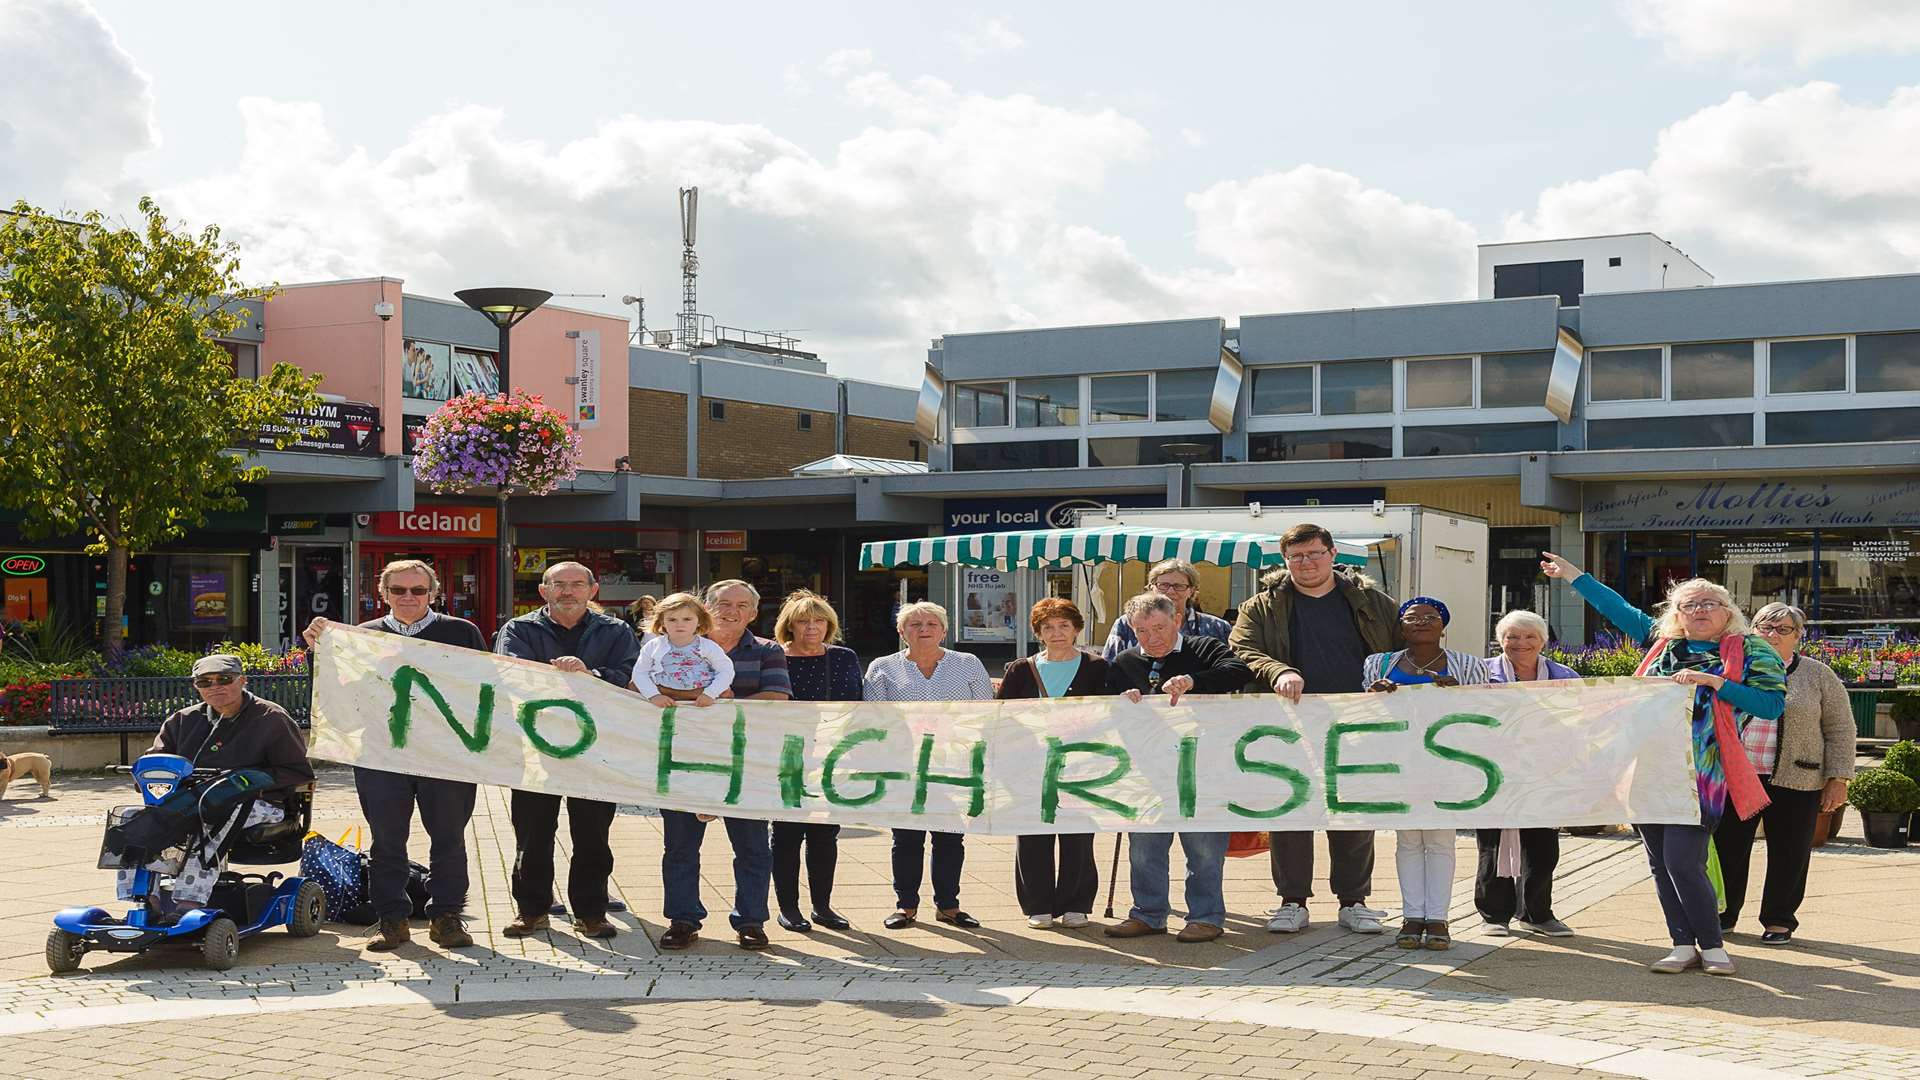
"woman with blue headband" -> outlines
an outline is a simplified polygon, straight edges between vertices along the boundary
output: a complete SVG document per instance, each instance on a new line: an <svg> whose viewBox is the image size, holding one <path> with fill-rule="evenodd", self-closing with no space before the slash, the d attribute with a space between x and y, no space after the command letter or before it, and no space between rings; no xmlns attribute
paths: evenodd
<svg viewBox="0 0 1920 1080"><path fill-rule="evenodd" d="M1399 607L1402 634L1408 646L1398 652L1371 654L1363 666L1363 680L1369 692L1393 692L1401 686L1427 684L1445 687L1488 684L1491 680L1486 662L1477 655L1443 648L1441 643L1450 615L1445 604L1431 597L1416 596ZM1402 948L1443 950L1452 946L1448 920L1456 858L1454 829L1403 829L1396 832L1396 863L1403 903L1402 929L1395 941Z"/></svg>

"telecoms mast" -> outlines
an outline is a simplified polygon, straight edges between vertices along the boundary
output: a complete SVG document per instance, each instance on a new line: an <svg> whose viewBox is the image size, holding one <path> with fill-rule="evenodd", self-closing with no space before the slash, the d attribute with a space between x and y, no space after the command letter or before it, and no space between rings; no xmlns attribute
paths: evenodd
<svg viewBox="0 0 1920 1080"><path fill-rule="evenodd" d="M697 216L697 186L678 189L683 240L683 251L681 263L682 275L683 306L679 318L679 329L682 347L691 349L700 344L700 319L698 314L696 282L699 263L695 251Z"/></svg>

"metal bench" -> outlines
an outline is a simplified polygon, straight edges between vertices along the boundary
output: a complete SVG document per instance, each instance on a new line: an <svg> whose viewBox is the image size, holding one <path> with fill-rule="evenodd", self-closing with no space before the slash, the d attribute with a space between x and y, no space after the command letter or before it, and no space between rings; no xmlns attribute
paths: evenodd
<svg viewBox="0 0 1920 1080"><path fill-rule="evenodd" d="M51 682L47 718L50 736L106 734L119 736L121 764L130 764L130 736L156 733L167 716L200 700L186 677L65 678ZM247 677L247 691L283 707L301 727L310 723L311 679L308 674L256 675Z"/></svg>

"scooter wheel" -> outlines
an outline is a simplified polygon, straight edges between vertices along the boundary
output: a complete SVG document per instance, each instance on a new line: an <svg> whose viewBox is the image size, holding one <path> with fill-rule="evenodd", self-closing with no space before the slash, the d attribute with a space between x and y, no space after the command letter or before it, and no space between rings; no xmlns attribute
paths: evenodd
<svg viewBox="0 0 1920 1080"><path fill-rule="evenodd" d="M216 970L224 970L233 966L237 958L239 946L238 926L231 918L219 917L208 923L201 944L201 952L206 966Z"/></svg>
<svg viewBox="0 0 1920 1080"><path fill-rule="evenodd" d="M293 901L293 914L288 926L289 935L299 937L311 937L318 933L326 913L325 893L317 882L305 881L297 891Z"/></svg>
<svg viewBox="0 0 1920 1080"><path fill-rule="evenodd" d="M58 928L49 932L45 947L45 958L50 971L54 973L69 973L79 969L85 950L84 937Z"/></svg>

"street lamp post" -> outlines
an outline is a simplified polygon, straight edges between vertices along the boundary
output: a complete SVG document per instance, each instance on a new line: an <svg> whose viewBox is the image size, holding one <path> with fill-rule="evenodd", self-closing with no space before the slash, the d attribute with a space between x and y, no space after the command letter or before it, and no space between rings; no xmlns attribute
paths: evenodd
<svg viewBox="0 0 1920 1080"><path fill-rule="evenodd" d="M498 329L498 391L504 400L510 393L513 385L509 376L510 329L545 303L554 294L545 290L507 287L459 290L454 293L456 297L492 321ZM497 493L497 584L497 630L512 618L512 593L514 574L508 505L509 495L508 485L503 484Z"/></svg>

